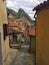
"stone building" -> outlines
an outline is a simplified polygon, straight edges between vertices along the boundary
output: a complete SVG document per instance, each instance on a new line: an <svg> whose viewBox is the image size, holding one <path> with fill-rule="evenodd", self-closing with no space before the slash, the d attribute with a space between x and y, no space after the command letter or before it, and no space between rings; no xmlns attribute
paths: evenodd
<svg viewBox="0 0 49 65"><path fill-rule="evenodd" d="M0 65L7 65L7 60L9 53L9 40L8 33L7 32L8 30L7 27L8 29L7 24L8 24L7 19L6 6L6 4L5 0L0 0Z"/></svg>
<svg viewBox="0 0 49 65"><path fill-rule="evenodd" d="M33 9L36 10L35 19L36 17L36 65L49 65L49 0L45 1Z"/></svg>

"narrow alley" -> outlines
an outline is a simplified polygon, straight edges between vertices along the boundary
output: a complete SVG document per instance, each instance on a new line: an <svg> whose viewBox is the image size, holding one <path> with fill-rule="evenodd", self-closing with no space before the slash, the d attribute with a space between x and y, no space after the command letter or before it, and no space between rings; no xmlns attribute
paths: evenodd
<svg viewBox="0 0 49 65"><path fill-rule="evenodd" d="M35 57L33 53L33 59L29 51L29 45L24 45L23 43L20 50L15 49L11 49L10 54L11 54L10 58L13 59L10 63L10 65L35 65Z"/></svg>
<svg viewBox="0 0 49 65"><path fill-rule="evenodd" d="M0 65L49 65L49 0L0 0Z"/></svg>

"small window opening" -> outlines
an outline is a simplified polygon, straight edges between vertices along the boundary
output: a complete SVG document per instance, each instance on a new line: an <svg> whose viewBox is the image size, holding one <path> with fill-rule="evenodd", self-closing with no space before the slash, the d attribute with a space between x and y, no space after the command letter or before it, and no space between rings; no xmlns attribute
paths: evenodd
<svg viewBox="0 0 49 65"><path fill-rule="evenodd" d="M8 36L8 24L3 24L3 31L4 39L5 41L7 34Z"/></svg>

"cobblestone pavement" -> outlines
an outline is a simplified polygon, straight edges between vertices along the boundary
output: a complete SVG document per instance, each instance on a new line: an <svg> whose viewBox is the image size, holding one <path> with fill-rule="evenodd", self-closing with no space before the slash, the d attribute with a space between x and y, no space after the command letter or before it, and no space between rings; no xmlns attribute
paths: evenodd
<svg viewBox="0 0 49 65"><path fill-rule="evenodd" d="M29 52L29 46L23 45L22 45L20 50L17 51L17 54L15 51L16 55L14 59L13 57L13 61L9 64L12 65L35 65L34 58L34 53L33 55L33 59L30 53Z"/></svg>

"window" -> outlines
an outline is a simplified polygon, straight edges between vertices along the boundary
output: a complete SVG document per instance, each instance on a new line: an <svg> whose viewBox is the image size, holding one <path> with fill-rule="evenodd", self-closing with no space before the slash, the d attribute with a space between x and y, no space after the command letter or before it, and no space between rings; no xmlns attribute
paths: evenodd
<svg viewBox="0 0 49 65"><path fill-rule="evenodd" d="M5 41L7 34L8 36L8 24L3 24L3 31L4 39Z"/></svg>

